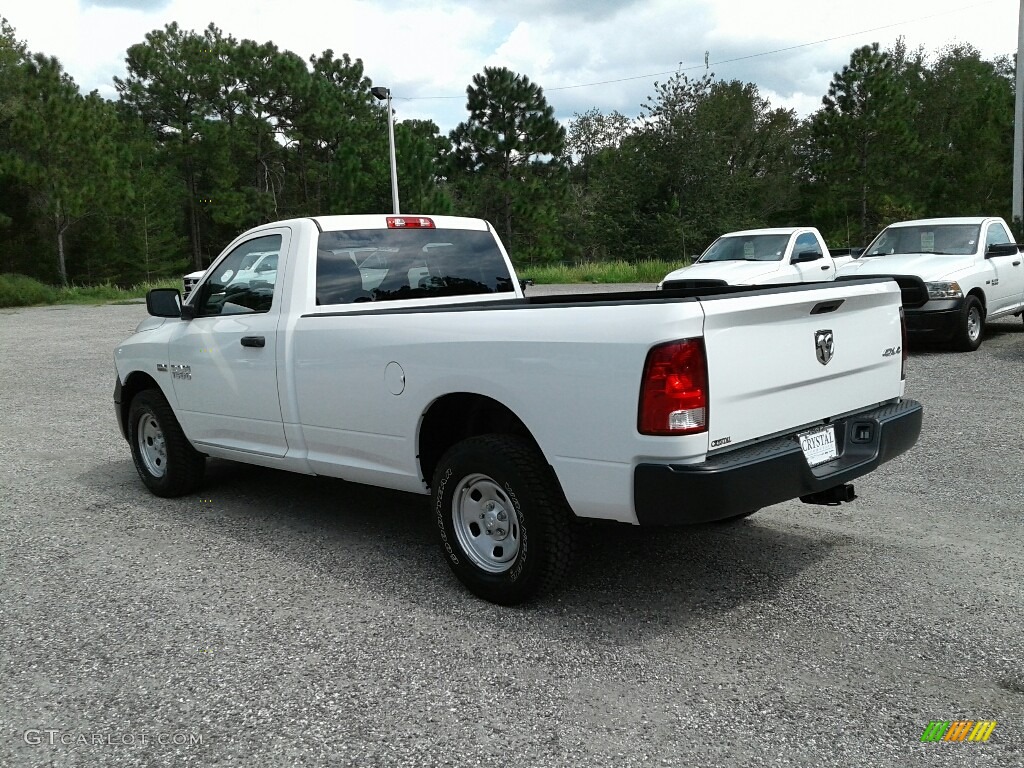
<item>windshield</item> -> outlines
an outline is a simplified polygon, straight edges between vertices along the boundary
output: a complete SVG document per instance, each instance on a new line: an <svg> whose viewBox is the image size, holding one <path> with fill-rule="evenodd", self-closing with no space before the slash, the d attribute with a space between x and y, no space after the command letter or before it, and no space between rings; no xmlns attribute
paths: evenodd
<svg viewBox="0 0 1024 768"><path fill-rule="evenodd" d="M760 235L737 235L720 237L700 256L698 262L743 261L778 261L782 259L790 238L789 234L764 234Z"/></svg>
<svg viewBox="0 0 1024 768"><path fill-rule="evenodd" d="M899 254L967 255L976 253L980 230L980 224L947 224L937 225L891 226L882 231L869 246L863 255L871 257Z"/></svg>

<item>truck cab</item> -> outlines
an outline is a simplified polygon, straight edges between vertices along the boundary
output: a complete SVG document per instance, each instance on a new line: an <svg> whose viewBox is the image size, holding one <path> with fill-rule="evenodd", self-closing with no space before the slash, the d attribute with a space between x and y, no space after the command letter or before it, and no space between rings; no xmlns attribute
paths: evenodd
<svg viewBox="0 0 1024 768"><path fill-rule="evenodd" d="M692 265L670 272L658 287L707 287L717 285L760 285L833 281L836 274L836 267L823 239L816 229L808 227L788 227L749 230L730 233L721 236L710 245Z"/></svg>

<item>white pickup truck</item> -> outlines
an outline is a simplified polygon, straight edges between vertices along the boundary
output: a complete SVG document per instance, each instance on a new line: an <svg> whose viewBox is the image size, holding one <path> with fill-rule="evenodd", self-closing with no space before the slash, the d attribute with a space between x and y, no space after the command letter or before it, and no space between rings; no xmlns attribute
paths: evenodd
<svg viewBox="0 0 1024 768"><path fill-rule="evenodd" d="M233 283L240 284L245 281L261 280L272 284L276 279L276 274L278 255L275 251L267 253L251 253L245 262L240 265L238 273L233 279ZM205 273L204 269L184 275L183 280L183 296L186 300Z"/></svg>
<svg viewBox="0 0 1024 768"><path fill-rule="evenodd" d="M909 333L952 342L955 349L975 351L982 343L985 324L988 319L1021 314L1024 309L1024 256L1010 235L1010 230L1003 219L994 217L959 217L908 221L889 225L868 246L861 257L839 268L838 280L868 276L890 276L900 284Z"/></svg>
<svg viewBox="0 0 1024 768"><path fill-rule="evenodd" d="M750 230L728 233L715 240L694 263L669 273L659 284L659 288L701 288L724 285L761 285L832 281L836 274L837 262L844 263L850 260L848 256L835 261L818 230L810 227L786 227Z"/></svg>
<svg viewBox="0 0 1024 768"><path fill-rule="evenodd" d="M184 495L200 486L207 456L429 495L444 557L460 580L478 596L503 604L515 604L557 584L570 565L575 517L657 525L740 519L767 505L800 497L811 503L835 504L853 498L851 481L910 448L921 431L922 407L903 398L906 355L898 286L888 279L825 285L524 297L507 254L488 222L454 217L364 215L298 219L261 226L240 236L219 256L185 304L174 289L153 290L146 298L150 315L116 351L115 411L140 477L153 494ZM240 266L253 252L278 252L276 281L235 281ZM357 263L376 248L372 274Z"/></svg>

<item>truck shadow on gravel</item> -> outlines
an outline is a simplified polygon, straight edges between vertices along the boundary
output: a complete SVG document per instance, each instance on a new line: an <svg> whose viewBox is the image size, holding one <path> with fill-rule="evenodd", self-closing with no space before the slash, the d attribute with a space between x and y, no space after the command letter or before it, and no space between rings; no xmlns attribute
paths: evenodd
<svg viewBox="0 0 1024 768"><path fill-rule="evenodd" d="M582 526L575 570L562 600L590 606L604 602L641 601L647 609L669 609L674 612L728 610L746 602L768 598L805 570L828 556L835 543L757 522L760 513L734 524L654 528L643 528L621 525Z"/></svg>
<svg viewBox="0 0 1024 768"><path fill-rule="evenodd" d="M575 564L562 588L534 603L513 609L492 607L472 596L459 584L444 563L428 497L210 459L205 485L197 494L179 499L157 499L139 485L127 506L156 520L201 528L214 545L255 547L335 580L340 588L362 590L442 614L475 606L493 621L493 610L540 617L556 608L560 618L581 619L613 608L616 616L660 623L684 623L709 611L728 611L743 603L768 599L803 571L825 557L836 544L835 536L825 540L775 526L758 524L759 513L737 524L665 528L640 528L616 523L579 524ZM91 472L92 483L123 487L124 474L133 468L120 462Z"/></svg>
<svg viewBox="0 0 1024 768"><path fill-rule="evenodd" d="M982 344L1004 341L1013 341L1024 334L1024 325L1019 318L1005 318L989 323L985 326ZM965 354L969 355L978 353L961 352L952 348L949 342L942 342L924 338L912 338L907 346L911 357L936 354L947 354L956 355Z"/></svg>

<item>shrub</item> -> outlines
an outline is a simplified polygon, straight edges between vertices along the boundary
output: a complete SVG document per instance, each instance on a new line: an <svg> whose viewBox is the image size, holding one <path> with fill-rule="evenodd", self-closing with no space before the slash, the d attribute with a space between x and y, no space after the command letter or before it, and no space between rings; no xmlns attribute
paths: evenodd
<svg viewBox="0 0 1024 768"><path fill-rule="evenodd" d="M657 283L667 274L684 264L652 260L631 263L622 261L598 262L572 265L560 264L531 267L524 267L519 274L520 278L531 279L540 284L597 283Z"/></svg>
<svg viewBox="0 0 1024 768"><path fill-rule="evenodd" d="M27 276L17 274L7 273L0 275L0 307L15 307L54 303L57 298L57 291L53 288Z"/></svg>
<svg viewBox="0 0 1024 768"><path fill-rule="evenodd" d="M0 278L0 307L30 306L44 304L72 303L77 304L100 304L112 301L126 301L143 297L150 288L164 287L181 288L180 279L165 279L123 288L109 283L90 286L51 287L25 275L11 274L2 274Z"/></svg>

